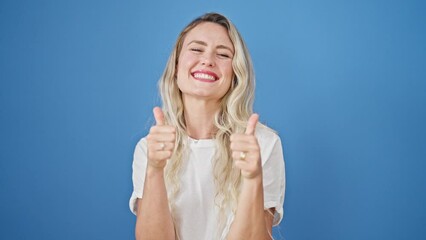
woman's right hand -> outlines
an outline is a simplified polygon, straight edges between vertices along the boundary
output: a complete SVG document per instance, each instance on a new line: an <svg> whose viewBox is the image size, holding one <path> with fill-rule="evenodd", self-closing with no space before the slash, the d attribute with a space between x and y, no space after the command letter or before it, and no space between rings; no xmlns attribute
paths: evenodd
<svg viewBox="0 0 426 240"><path fill-rule="evenodd" d="M160 107L156 107L152 110L156 121L156 125L151 127L150 131L147 137L148 149L148 167L156 169L163 169L166 165L167 161L172 155L175 147L176 131L175 127L165 125L164 115Z"/></svg>

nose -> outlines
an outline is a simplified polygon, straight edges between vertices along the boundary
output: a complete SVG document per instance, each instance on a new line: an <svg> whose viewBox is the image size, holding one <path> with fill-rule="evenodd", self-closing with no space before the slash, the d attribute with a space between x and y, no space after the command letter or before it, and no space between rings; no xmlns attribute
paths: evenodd
<svg viewBox="0 0 426 240"><path fill-rule="evenodd" d="M215 65L214 58L212 55L213 54L207 54L207 53L202 57L201 62L201 63L204 67L205 66L213 67Z"/></svg>

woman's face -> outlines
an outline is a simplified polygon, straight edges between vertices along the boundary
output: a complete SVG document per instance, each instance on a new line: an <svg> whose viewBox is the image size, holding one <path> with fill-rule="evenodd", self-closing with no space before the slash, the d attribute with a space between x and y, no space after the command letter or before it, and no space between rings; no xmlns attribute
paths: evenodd
<svg viewBox="0 0 426 240"><path fill-rule="evenodd" d="M177 69L177 82L178 86L181 91L184 98L189 97L208 100L218 100L222 98L230 88L233 75L232 61L234 53L234 48L227 31L224 27L218 24L209 22L203 22L198 25L188 32L184 40L181 51L179 55Z"/></svg>

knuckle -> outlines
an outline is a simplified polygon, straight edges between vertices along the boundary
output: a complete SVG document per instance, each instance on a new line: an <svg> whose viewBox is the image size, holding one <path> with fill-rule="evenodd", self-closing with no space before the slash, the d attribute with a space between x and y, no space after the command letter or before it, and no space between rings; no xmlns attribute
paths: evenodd
<svg viewBox="0 0 426 240"><path fill-rule="evenodd" d="M259 149L258 146L253 144L254 145L251 145L250 149L254 152L258 152Z"/></svg>
<svg viewBox="0 0 426 240"><path fill-rule="evenodd" d="M146 138L147 138L148 142L148 145L152 139L152 134L148 134Z"/></svg>

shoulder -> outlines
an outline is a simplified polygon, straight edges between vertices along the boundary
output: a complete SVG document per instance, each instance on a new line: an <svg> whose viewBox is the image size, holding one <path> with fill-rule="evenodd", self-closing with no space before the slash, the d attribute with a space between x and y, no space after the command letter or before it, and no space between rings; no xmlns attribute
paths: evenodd
<svg viewBox="0 0 426 240"><path fill-rule="evenodd" d="M137 143L134 149L134 156L133 154L134 159L134 163L137 162L144 161L145 157L146 158L148 150L147 149L147 141L146 137L142 137Z"/></svg>
<svg viewBox="0 0 426 240"><path fill-rule="evenodd" d="M147 148L147 141L146 136L142 138L137 142L135 151L139 150L143 150L145 152Z"/></svg>
<svg viewBox="0 0 426 240"><path fill-rule="evenodd" d="M268 162L272 164L277 161L282 161L283 157L282 149L281 140L276 131L262 124L258 124L256 128L256 135L261 152L262 164L265 168L265 164Z"/></svg>
<svg viewBox="0 0 426 240"><path fill-rule="evenodd" d="M256 136L258 140L259 144L261 148L264 147L271 145L273 145L277 142L280 141L280 138L275 130L266 126L262 124L258 124L256 127Z"/></svg>

